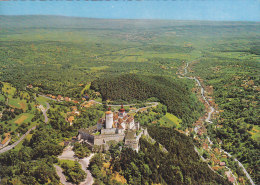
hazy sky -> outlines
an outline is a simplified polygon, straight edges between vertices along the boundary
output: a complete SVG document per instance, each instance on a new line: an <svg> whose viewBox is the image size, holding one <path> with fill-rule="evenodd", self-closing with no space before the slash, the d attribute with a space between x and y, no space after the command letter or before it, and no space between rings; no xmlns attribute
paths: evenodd
<svg viewBox="0 0 260 185"><path fill-rule="evenodd" d="M125 1L121 0L99 1L54 1L46 0L48 1L0 1L0 15L58 15L98 18L117 18L140 19L164 19L187 20L216 20L251 21L260 21L260 0L173 0L165 1L161 0L143 1Z"/></svg>

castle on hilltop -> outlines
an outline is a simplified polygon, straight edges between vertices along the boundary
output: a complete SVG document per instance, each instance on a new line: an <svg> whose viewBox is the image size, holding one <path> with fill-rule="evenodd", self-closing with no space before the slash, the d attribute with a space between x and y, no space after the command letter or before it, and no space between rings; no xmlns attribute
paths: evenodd
<svg viewBox="0 0 260 185"><path fill-rule="evenodd" d="M96 125L87 129L81 128L78 132L78 140L85 142L92 146L96 145L101 146L106 150L109 148L110 143L124 141L125 147L129 147L138 152L139 146L139 140L142 134L147 131L140 128L139 122L135 122L133 116L126 113L126 112L122 104L120 111L112 112L110 108L105 114L105 118L100 118ZM138 135L135 133L139 133Z"/></svg>

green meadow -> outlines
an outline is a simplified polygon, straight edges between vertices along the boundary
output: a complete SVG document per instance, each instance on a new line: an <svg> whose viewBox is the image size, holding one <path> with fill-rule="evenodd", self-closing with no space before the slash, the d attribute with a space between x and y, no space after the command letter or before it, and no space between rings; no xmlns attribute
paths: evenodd
<svg viewBox="0 0 260 185"><path fill-rule="evenodd" d="M173 127L171 126L175 125L175 127L179 128L182 121L180 121L182 120L178 118L172 114L168 113L166 113L166 115L162 117L159 121L160 125L163 126L168 126Z"/></svg>

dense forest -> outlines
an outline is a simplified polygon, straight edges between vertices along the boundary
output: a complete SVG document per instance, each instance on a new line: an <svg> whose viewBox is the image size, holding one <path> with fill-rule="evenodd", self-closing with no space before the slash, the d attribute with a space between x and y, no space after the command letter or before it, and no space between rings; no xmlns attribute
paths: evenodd
<svg viewBox="0 0 260 185"><path fill-rule="evenodd" d="M52 181L52 184L59 184L59 178L57 175L53 166L53 163L57 161L56 155L61 154L63 147L58 145L57 138L57 133L52 129L47 126L42 124L38 127L36 132L33 135L31 141L25 140L22 149L18 151L10 151L0 155L0 170L2 181L1 179L1 184L45 184Z"/></svg>
<svg viewBox="0 0 260 185"><path fill-rule="evenodd" d="M144 137L140 141L140 150L138 153L128 148L120 149L120 144L110 149L108 155L112 156L109 161L110 167L114 172L118 172L126 178L128 184L177 184L175 185L184 184L229 184L226 180L209 169L206 163L202 162L199 157L194 151L193 141L188 137L172 129L152 126L148 127L148 131L152 137L156 139L155 143ZM93 175L96 177L99 184L111 184L111 182L107 176L102 175L101 171L103 169L103 163L108 161L109 157L103 157L102 155L98 155L93 158L90 164L90 168ZM158 141L166 148L167 152L162 150L159 146ZM111 176L111 172L107 170L107 174Z"/></svg>
<svg viewBox="0 0 260 185"><path fill-rule="evenodd" d="M183 85L182 81L165 77L159 76L145 76L130 74L115 76L110 76L93 81L91 87L97 91L101 93L104 100L124 100L129 102L137 100L141 100L144 101L152 97L156 97L159 101L167 106L168 112L172 113L183 120L183 124L191 126L191 125L199 116L203 110L202 106L191 92L190 92L188 87Z"/></svg>

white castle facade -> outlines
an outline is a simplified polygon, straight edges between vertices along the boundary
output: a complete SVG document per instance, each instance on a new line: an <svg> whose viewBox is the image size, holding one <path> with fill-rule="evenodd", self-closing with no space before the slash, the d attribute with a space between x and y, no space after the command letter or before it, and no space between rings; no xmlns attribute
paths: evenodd
<svg viewBox="0 0 260 185"><path fill-rule="evenodd" d="M102 118L97 122L97 125L87 129L80 129L78 132L78 140L82 140L85 142L89 143L90 145L94 145L103 146L105 150L109 148L109 143L112 142L117 142L124 141L125 146L130 147L134 150L138 151L139 147L139 140L141 136L144 132L144 130L142 130L137 136L136 133L140 128L139 122L135 122L133 116L126 113L122 105L120 111L113 112L109 109L105 114L105 118L106 119Z"/></svg>

